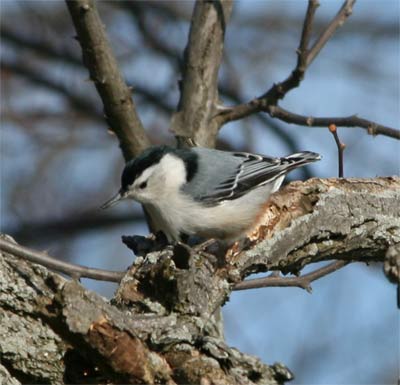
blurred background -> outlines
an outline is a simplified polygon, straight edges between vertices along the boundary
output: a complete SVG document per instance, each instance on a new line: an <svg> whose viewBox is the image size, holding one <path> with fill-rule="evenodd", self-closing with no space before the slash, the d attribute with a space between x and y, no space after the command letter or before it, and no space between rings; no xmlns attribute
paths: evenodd
<svg viewBox="0 0 400 385"><path fill-rule="evenodd" d="M1 0L1 231L11 234L21 244L45 251L58 258L98 268L125 270L135 257L121 242L121 234L148 234L140 207L133 203L123 203L104 213L98 207L118 190L123 161L116 138L108 131L103 116L101 102L81 62L81 52L64 1L29 1ZM224 310L227 342L245 352L257 355L266 363L283 362L296 374L295 384L395 384L399 375L399 313L396 308L395 287L384 278L381 265L354 264L314 283L312 295L295 288L269 288L233 293ZM319 116L345 116L355 114L391 127L399 128L399 96L399 0L361 0L355 5L353 14L322 51L309 69L301 86L288 94L280 105L297 114ZM171 114L177 105L182 53L186 44L193 3L189 1L100 1L98 7L125 78L134 90L133 96L143 123L154 143L174 143L173 137L168 130ZM237 1L227 30L224 59L220 72L221 97L227 105L249 100L265 92L273 83L284 80L296 64L296 53L307 3L302 0L286 1L244 1ZM327 129L289 125L260 114L225 126L220 135L219 147L251 151L280 156L300 150L321 152L323 160L304 170L291 174L291 178L337 177L337 152L333 138ZM381 136L371 137L361 128L339 128L339 136L347 146L345 153L345 176L370 177L398 174L400 161L399 141ZM341 1L322 1L316 15L315 26L316 34L323 29L341 6ZM85 285L107 297L113 296L115 285L84 279Z"/></svg>

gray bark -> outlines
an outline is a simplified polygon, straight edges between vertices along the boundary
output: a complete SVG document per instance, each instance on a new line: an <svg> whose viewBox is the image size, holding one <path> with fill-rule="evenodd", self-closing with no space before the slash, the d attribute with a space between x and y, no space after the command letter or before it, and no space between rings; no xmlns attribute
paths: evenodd
<svg viewBox="0 0 400 385"><path fill-rule="evenodd" d="M88 69L92 80L103 102L105 117L111 128L118 138L122 152L126 161L141 153L150 143L137 113L131 95L131 91L127 86L123 78L107 38L104 26L99 16L94 0L75 0L66 2L77 33L77 38L82 48L83 62Z"/></svg>
<svg viewBox="0 0 400 385"><path fill-rule="evenodd" d="M232 9L233 2L229 0L223 0L214 2L206 1L200 1L196 2L192 18L188 43L185 51L185 55L181 94L177 112L172 117L171 129L178 138L182 139L184 145L187 140L193 140L198 146L214 147L219 129L221 125L213 118L217 113L216 107L218 103L218 73L222 58L225 33Z"/></svg>
<svg viewBox="0 0 400 385"><path fill-rule="evenodd" d="M290 371L281 364L269 365L226 345L217 328L214 313L226 300L237 283L251 273L275 269L285 271L297 271L306 264L329 259L349 259L359 261L383 261L388 249L394 250L400 242L399 197L400 178L376 178L367 180L353 179L313 179L303 183L292 183L272 197L267 206L259 228L250 238L244 250L230 249L222 259L200 249L192 249L180 244L149 253L144 257L138 257L123 279L115 297L111 302L85 289L77 281L69 281L43 267L25 261L3 252L0 259L0 365L0 372L17 382L62 382L87 383L91 381L103 381L144 384L280 384L292 378Z"/></svg>

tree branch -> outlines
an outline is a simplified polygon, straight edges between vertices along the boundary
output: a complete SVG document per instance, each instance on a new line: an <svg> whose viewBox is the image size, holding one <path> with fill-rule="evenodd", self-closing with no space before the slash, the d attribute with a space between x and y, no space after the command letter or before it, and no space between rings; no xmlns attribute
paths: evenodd
<svg viewBox="0 0 400 385"><path fill-rule="evenodd" d="M338 134L336 125L332 124L328 127L329 130L332 134L334 138L337 147L338 155L338 177L343 179L344 175L344 150L346 147L346 145L340 141Z"/></svg>
<svg viewBox="0 0 400 385"><path fill-rule="evenodd" d="M215 322L210 315L187 313L189 307L173 308L164 314L162 304L152 308L152 301L139 295L135 299L131 284L134 284L135 276L127 277L112 304L98 295L85 289L76 281L68 281L40 266L13 257L3 251L0 255L0 307L1 311L0 334L0 357L7 373L15 373L27 383L133 383L174 385L191 383L196 384L205 384L217 379L219 385L279 385L293 377L289 370L281 364L267 365L255 357L249 356L229 347L211 330ZM122 303L122 297L127 302L136 302L137 306L127 306ZM164 255L159 255L165 263ZM153 285L153 279L147 283Z"/></svg>
<svg viewBox="0 0 400 385"><path fill-rule="evenodd" d="M35 360L35 378L29 377L30 382L57 382L59 376L75 375L73 383L80 383L82 373L94 373L115 382L176 383L202 383L211 375L224 385L261 384L278 385L293 377L285 367L264 365L260 361L232 349L223 342L214 314L235 288L248 288L239 285L260 286L260 281L239 282L251 274L272 270L296 273L307 264L336 258L338 262L298 278L268 277L262 282L266 287L274 284L296 285L307 289L310 282L323 276L350 261L384 260L388 249L400 243L400 178L376 178L372 179L312 179L304 183L293 182L272 196L257 229L250 233L244 249L231 248L222 260L201 248L193 249L181 244L167 246L163 250L149 252L145 258L138 257L122 279L112 305L100 297L84 289L75 281L69 282L41 267L16 258L10 254L31 258L32 252L5 241L0 242L0 305L2 318L0 334L5 336L14 335L16 326L31 333L12 354L6 370L18 370L30 377L32 370L26 362L26 350L38 352L38 357L49 357L61 366L48 371L49 360ZM3 346L9 346L9 339L3 337L0 341L0 358ZM50 343L59 345L58 349L47 349ZM67 360L66 350L72 354L74 360ZM385 271L394 271L392 262ZM39 263L46 259L47 255L40 255ZM91 358L88 363L82 357Z"/></svg>
<svg viewBox="0 0 400 385"><path fill-rule="evenodd" d="M238 120L258 112L266 112L271 116L290 123L327 126L334 123L338 126L343 126L347 125L367 128L369 133L374 135L381 134L397 138L400 138L400 132L394 129L360 118L353 116L350 118L334 118L328 121L324 119L316 122L310 119L311 123L307 123L307 118L297 115L289 113L277 105L278 101L284 97L289 91L298 86L303 78L305 71L337 29L340 27L351 14L355 0L345 0L340 10L310 49L307 48L310 38L312 27L312 23L316 8L319 3L315 0L309 0L308 7L305 18L299 47L297 51L298 57L297 65L288 78L282 82L274 85L265 93L259 97L254 99L249 102L232 107L227 107L220 110L216 118L221 126L231 121Z"/></svg>
<svg viewBox="0 0 400 385"><path fill-rule="evenodd" d="M277 276L273 273L267 277L246 280L239 283L234 287L234 291L270 287L298 287L303 289L310 293L312 292L311 282L323 277L340 269L349 263L349 261L337 261L318 269L310 273L296 277L287 277Z"/></svg>
<svg viewBox="0 0 400 385"><path fill-rule="evenodd" d="M227 253L230 266L237 270L235 274L243 279L250 274L270 270L292 271L296 272L309 263L332 259L362 261L383 260L388 247L400 241L400 210L396 204L399 198L400 178L357 179L329 179L325 180L313 179L306 182L293 182L272 196L269 201L259 225L249 236L247 249L240 251L235 244ZM52 259L47 254L33 251L3 240L0 241L0 249L72 276L117 281L121 279L123 273L89 268ZM306 283L321 277L342 265L335 264L298 278L270 277L236 283L238 289L272 286L297 286L304 287ZM188 254L183 258L189 258L191 254L198 253L200 249L183 249L177 246L181 253ZM182 260L175 263L181 264Z"/></svg>
<svg viewBox="0 0 400 385"><path fill-rule="evenodd" d="M150 144L138 115L131 96L131 92L125 83L119 70L118 66L107 39L104 27L101 21L93 0L67 0L66 2L82 48L83 60L89 71L91 77L103 102L106 118L119 140L125 160L128 160L142 152Z"/></svg>
<svg viewBox="0 0 400 385"><path fill-rule="evenodd" d="M232 0L213 1L197 0L193 13L188 43L185 50L184 66L181 93L177 111L172 117L171 128L177 137L192 139L198 145L209 147L214 147L219 127L211 121L215 113L214 108L218 100L218 72L222 58L223 46L226 25L229 20L232 8Z"/></svg>
<svg viewBox="0 0 400 385"><path fill-rule="evenodd" d="M400 208L398 204L400 197L400 177L388 177L386 178L362 179L351 178L347 179L312 179L305 182L292 182L270 198L258 228L249 235L250 243L247 250L239 251L232 249L229 257L230 263L236 266L243 278L253 273L274 270L297 273L308 263L334 259L349 261L383 261L387 250L391 246L400 242Z"/></svg>
<svg viewBox="0 0 400 385"><path fill-rule="evenodd" d="M352 10L356 0L346 0L340 9L337 14L332 20L313 45L310 49L307 55L306 66L308 67L319 53L323 47L333 35L338 28L342 26L348 17L352 15Z"/></svg>
<svg viewBox="0 0 400 385"><path fill-rule="evenodd" d="M316 117L299 115L288 111L279 106L271 106L267 109L270 115L288 123L312 127L326 127L332 124L336 125L338 127L360 127L366 129L369 135L383 135L397 139L400 139L400 130L394 129L363 118L358 117L357 115L353 115L346 117Z"/></svg>
<svg viewBox="0 0 400 385"><path fill-rule="evenodd" d="M49 256L45 253L36 251L19 245L1 237L0 240L0 250L18 257L47 267L53 270L64 273L77 279L82 278L90 278L98 280L115 282L119 282L122 278L124 274L123 272L118 272L92 268L76 264L69 263Z"/></svg>

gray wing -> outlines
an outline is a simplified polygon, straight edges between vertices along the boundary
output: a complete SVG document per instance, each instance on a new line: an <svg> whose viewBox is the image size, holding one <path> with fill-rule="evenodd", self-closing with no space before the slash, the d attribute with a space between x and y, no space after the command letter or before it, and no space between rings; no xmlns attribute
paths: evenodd
<svg viewBox="0 0 400 385"><path fill-rule="evenodd" d="M197 200L211 205L220 203L225 200L233 200L242 196L253 189L274 181L291 170L303 165L320 159L320 155L310 152L303 152L295 154L282 158L276 158L242 152L228 152L205 149L206 148L194 148L193 151L197 152L199 165L198 172L189 185L183 189Z"/></svg>

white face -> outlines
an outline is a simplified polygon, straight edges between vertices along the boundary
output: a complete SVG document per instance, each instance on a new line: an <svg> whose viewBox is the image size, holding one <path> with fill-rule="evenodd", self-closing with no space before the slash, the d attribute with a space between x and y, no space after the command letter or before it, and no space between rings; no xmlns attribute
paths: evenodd
<svg viewBox="0 0 400 385"><path fill-rule="evenodd" d="M182 160L171 154L168 154L163 157L159 163L152 166L145 170L129 187L126 197L127 198L133 199L141 203L157 205L165 196L173 193L177 194L183 183L186 183L186 172L184 164Z"/></svg>
<svg viewBox="0 0 400 385"><path fill-rule="evenodd" d="M133 183L132 185L128 186L128 191L126 197L132 199L136 200L141 203L150 203L154 198L154 188L156 184L158 184L155 177L157 173L156 170L159 166L158 164L152 166L144 171Z"/></svg>

